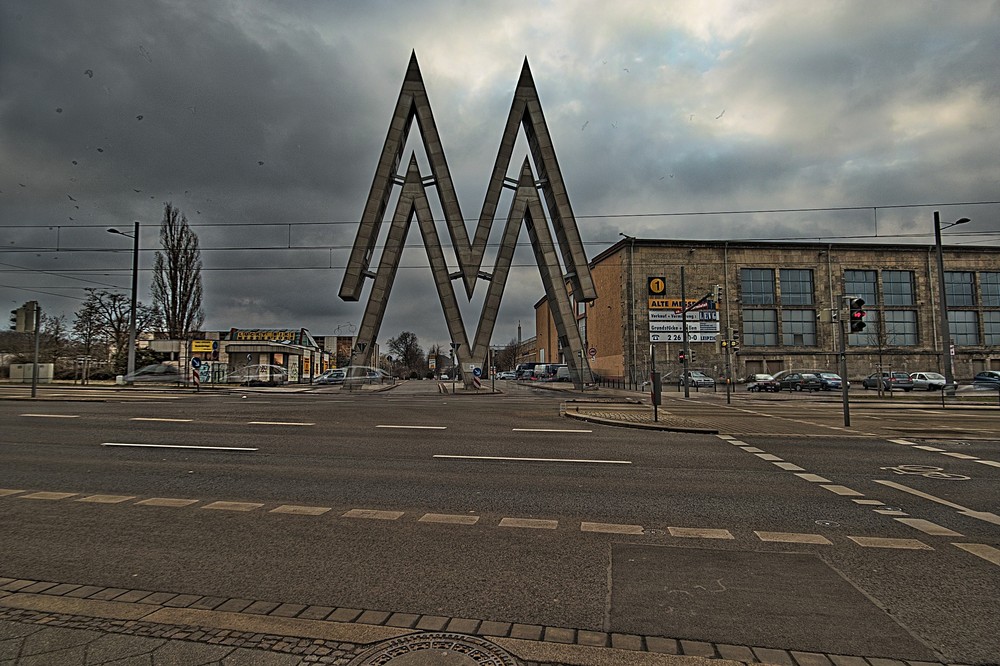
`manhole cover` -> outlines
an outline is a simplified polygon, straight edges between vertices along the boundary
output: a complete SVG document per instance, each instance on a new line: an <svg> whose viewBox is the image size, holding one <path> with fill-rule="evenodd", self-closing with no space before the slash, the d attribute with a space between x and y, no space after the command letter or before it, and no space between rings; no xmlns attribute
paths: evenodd
<svg viewBox="0 0 1000 666"><path fill-rule="evenodd" d="M350 662L350 666L476 666L480 665L493 666L519 666L516 659L493 643L477 637L453 633L431 632L404 636L381 643L366 651Z"/></svg>
<svg viewBox="0 0 1000 666"><path fill-rule="evenodd" d="M830 520L816 520L814 524L825 527L839 527L840 525L838 522Z"/></svg>

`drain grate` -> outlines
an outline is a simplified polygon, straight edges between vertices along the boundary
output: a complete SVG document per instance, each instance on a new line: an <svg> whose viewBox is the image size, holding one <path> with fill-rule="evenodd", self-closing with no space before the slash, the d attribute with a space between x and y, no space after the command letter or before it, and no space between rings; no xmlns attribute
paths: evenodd
<svg viewBox="0 0 1000 666"><path fill-rule="evenodd" d="M350 666L519 666L519 662L511 655L493 643L477 637L454 633L440 632L430 632L404 636L380 643L360 655L350 662Z"/></svg>

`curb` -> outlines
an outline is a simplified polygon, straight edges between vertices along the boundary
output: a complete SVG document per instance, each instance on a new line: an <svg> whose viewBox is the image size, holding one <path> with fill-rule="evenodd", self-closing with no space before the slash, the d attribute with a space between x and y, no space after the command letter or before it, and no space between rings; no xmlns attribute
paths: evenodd
<svg viewBox="0 0 1000 666"><path fill-rule="evenodd" d="M666 422L661 423L655 422L651 423L622 420L581 413L578 406L568 406L564 402L560 407L560 412L563 416L574 419L608 426L647 430L696 434L719 434L719 430L715 428L683 425L673 425ZM611 409L608 411L613 411L615 404L607 403Z"/></svg>

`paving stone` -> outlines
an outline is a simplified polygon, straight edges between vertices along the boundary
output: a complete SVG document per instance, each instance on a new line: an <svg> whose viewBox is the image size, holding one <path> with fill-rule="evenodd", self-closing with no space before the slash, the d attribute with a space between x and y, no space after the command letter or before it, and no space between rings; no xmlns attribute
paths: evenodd
<svg viewBox="0 0 1000 666"><path fill-rule="evenodd" d="M446 629L447 631L466 634L475 634L475 633L480 623L480 620L464 618L453 618L449 623Z"/></svg>
<svg viewBox="0 0 1000 666"><path fill-rule="evenodd" d="M684 655L707 657L716 657L714 646L710 643L697 641L681 640L680 643L683 656Z"/></svg>
<svg viewBox="0 0 1000 666"><path fill-rule="evenodd" d="M182 594L175 596L171 599L163 603L162 605L167 607L182 608L190 607L190 605L201 598L199 595Z"/></svg>
<svg viewBox="0 0 1000 666"><path fill-rule="evenodd" d="M476 634L483 636L506 637L509 633L511 629L511 623L491 621L483 621L477 630Z"/></svg>
<svg viewBox="0 0 1000 666"><path fill-rule="evenodd" d="M302 604L297 604L283 603L270 613L271 616L284 617L294 617L298 616L300 612L304 610L306 606Z"/></svg>
<svg viewBox="0 0 1000 666"><path fill-rule="evenodd" d="M275 602L259 601L255 601L245 609L242 612L250 614L262 615L266 615L277 608L280 604Z"/></svg>
<svg viewBox="0 0 1000 666"><path fill-rule="evenodd" d="M6 585L10 583L15 581L16 579L1 577L0 578L0 588L2 588Z"/></svg>
<svg viewBox="0 0 1000 666"><path fill-rule="evenodd" d="M577 631L577 644L592 647L606 647L609 643L610 637L608 633L584 630Z"/></svg>
<svg viewBox="0 0 1000 666"><path fill-rule="evenodd" d="M627 634L613 633L611 635L612 648L639 651L643 650L643 641L641 636Z"/></svg>
<svg viewBox="0 0 1000 666"><path fill-rule="evenodd" d="M883 658L869 658L868 660L872 666L906 666L904 662L899 660Z"/></svg>
<svg viewBox="0 0 1000 666"><path fill-rule="evenodd" d="M778 649L762 648L753 648L754 655L762 662L776 666L796 666L791 656L786 651Z"/></svg>
<svg viewBox="0 0 1000 666"><path fill-rule="evenodd" d="M0 620L0 640L17 639L36 633L44 628L42 625L23 624L18 622L10 621Z"/></svg>
<svg viewBox="0 0 1000 666"><path fill-rule="evenodd" d="M800 666L832 666L832 662L823 654L819 653L792 651L791 653L796 662Z"/></svg>
<svg viewBox="0 0 1000 666"><path fill-rule="evenodd" d="M417 629L428 631L443 631L451 618L440 616L425 615L420 618L415 627Z"/></svg>
<svg viewBox="0 0 1000 666"><path fill-rule="evenodd" d="M572 644L576 642L576 631L572 629L557 627L545 627L543 639L548 642L555 642L568 644Z"/></svg>
<svg viewBox="0 0 1000 666"><path fill-rule="evenodd" d="M519 624L515 623L512 627L510 635L511 638L526 640L535 640L537 641L542 639L544 628L538 625L533 625Z"/></svg>
<svg viewBox="0 0 1000 666"><path fill-rule="evenodd" d="M241 612L254 602L250 600L240 599L228 599L228 600L216 607L214 610L226 612L233 612L237 613Z"/></svg>
<svg viewBox="0 0 1000 666"><path fill-rule="evenodd" d="M37 582L22 588L18 592L27 593L40 593L57 585L57 583L51 582Z"/></svg>
<svg viewBox="0 0 1000 666"><path fill-rule="evenodd" d="M354 621L359 623L375 625L380 625L384 624L391 614L390 612L368 610L370 611L365 611Z"/></svg>
<svg viewBox="0 0 1000 666"><path fill-rule="evenodd" d="M86 646L82 645L76 647L68 648L27 656L21 656L17 661L18 666L52 666L56 665L65 666L74 666L78 664L81 666L85 663L86 655Z"/></svg>
<svg viewBox="0 0 1000 666"><path fill-rule="evenodd" d="M147 638L133 635L115 634L105 634L89 645L87 649L87 664L101 664L105 662L148 654L160 647L167 641L163 639ZM150 662L147 657L146 662Z"/></svg>
<svg viewBox="0 0 1000 666"><path fill-rule="evenodd" d="M80 585L70 584L59 584L44 591L44 594L58 596L62 596L80 587Z"/></svg>
<svg viewBox="0 0 1000 666"><path fill-rule="evenodd" d="M940 663L936 662L931 662L917 661L907 660L906 663L909 666L940 666Z"/></svg>
<svg viewBox="0 0 1000 666"><path fill-rule="evenodd" d="M154 592L141 599L140 603L161 605L177 596L176 594L167 592Z"/></svg>
<svg viewBox="0 0 1000 666"><path fill-rule="evenodd" d="M300 618L307 619L324 620L336 609L334 607L314 605L310 605L297 616Z"/></svg>
<svg viewBox="0 0 1000 666"><path fill-rule="evenodd" d="M680 648L678 640L652 636L647 636L645 640L648 651L657 653L673 655L681 655Z"/></svg>
<svg viewBox="0 0 1000 666"><path fill-rule="evenodd" d="M65 597L80 598L86 598L95 593L105 588L87 585L78 588L66 594Z"/></svg>
<svg viewBox="0 0 1000 666"><path fill-rule="evenodd" d="M221 660L221 666L293 666L302 663L300 657L296 655L284 654L267 651L238 648Z"/></svg>
<svg viewBox="0 0 1000 666"><path fill-rule="evenodd" d="M338 608L326 619L330 621L343 622L354 622L358 617L362 615L363 611L357 609L343 608Z"/></svg>
<svg viewBox="0 0 1000 666"><path fill-rule="evenodd" d="M213 661L218 662L233 651L232 647L213 645L177 640L167 642L152 653L153 666L190 666L194 664L206 664Z"/></svg>
<svg viewBox="0 0 1000 666"><path fill-rule="evenodd" d="M731 660L752 663L757 661L751 649L745 646L738 646L723 644L717 644L716 648L721 658Z"/></svg>
<svg viewBox="0 0 1000 666"><path fill-rule="evenodd" d="M205 596L200 598L189 606L188 608L206 610L214 610L228 599L221 597Z"/></svg>
<svg viewBox="0 0 1000 666"><path fill-rule="evenodd" d="M413 628L419 619L421 617L417 614L403 613L393 613L384 624L387 626L406 628Z"/></svg>
<svg viewBox="0 0 1000 666"><path fill-rule="evenodd" d="M100 600L111 600L120 595L128 591L130 591L123 588L105 588L91 595L86 598Z"/></svg>
<svg viewBox="0 0 1000 666"><path fill-rule="evenodd" d="M71 648L81 647L100 638L102 634L96 631L72 629L56 627L46 627L43 631L37 632L25 637L21 653L22 657L26 656L43 654ZM59 663L56 659L48 663Z"/></svg>
<svg viewBox="0 0 1000 666"><path fill-rule="evenodd" d="M129 603L135 603L153 593L152 591L146 590L131 590L114 598L114 601Z"/></svg>
<svg viewBox="0 0 1000 666"><path fill-rule="evenodd" d="M23 579L17 579L12 582L6 584L4 587L5 590L13 592L20 591L21 589L37 583L38 581Z"/></svg>

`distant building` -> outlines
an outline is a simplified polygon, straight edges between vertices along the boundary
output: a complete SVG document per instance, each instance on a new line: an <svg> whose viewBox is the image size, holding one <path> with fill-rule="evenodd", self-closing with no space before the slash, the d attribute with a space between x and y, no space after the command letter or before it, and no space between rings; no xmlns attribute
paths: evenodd
<svg viewBox="0 0 1000 666"><path fill-rule="evenodd" d="M705 241L624 239L599 254L590 262L599 298L591 303L575 303L577 318L595 373L640 382L650 373L650 349L655 349L657 369L666 377L677 377L682 325L674 313L681 299L680 268L685 268L685 298L691 302L713 293L714 285L721 285L721 297L712 309L688 312L690 366L722 377L726 370L726 351L720 341L738 340L739 352L730 355L732 377L797 368L827 368L837 372L840 324L830 318L835 311L846 326L847 310L842 297L857 296L865 299L866 327L862 333L847 334L846 345L849 378L858 379L878 370L941 370L944 350L939 332L940 300L935 246L915 245ZM1000 247L944 247L946 298L956 380L967 380L984 369L1000 369ZM563 354L544 298L536 304L537 357L541 361L558 362Z"/></svg>

